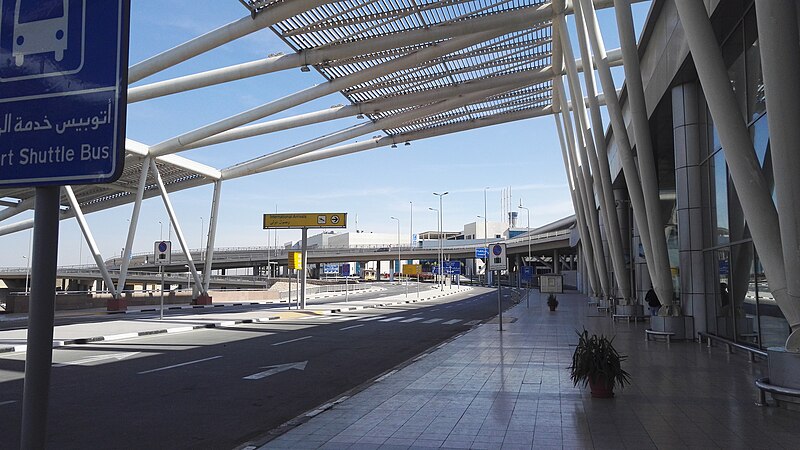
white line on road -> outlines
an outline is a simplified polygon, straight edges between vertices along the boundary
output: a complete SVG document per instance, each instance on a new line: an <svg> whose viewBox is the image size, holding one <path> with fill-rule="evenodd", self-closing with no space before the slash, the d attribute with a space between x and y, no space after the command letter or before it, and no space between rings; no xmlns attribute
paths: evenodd
<svg viewBox="0 0 800 450"><path fill-rule="evenodd" d="M364 326L364 324L358 324L360 325L356 325L345 327L340 329L340 331L348 330Z"/></svg>
<svg viewBox="0 0 800 450"><path fill-rule="evenodd" d="M272 346L276 346L285 344L299 341L307 339L312 338L312 336L305 336L303 337L294 339L271 344Z"/></svg>
<svg viewBox="0 0 800 450"><path fill-rule="evenodd" d="M458 319L455 319L451 320L448 321L442 323L444 324L447 325L455 324L460 322L463 320Z"/></svg>
<svg viewBox="0 0 800 450"><path fill-rule="evenodd" d="M389 318L380 320L380 322L389 322L397 320L403 319L403 317L391 317L393 318Z"/></svg>
<svg viewBox="0 0 800 450"><path fill-rule="evenodd" d="M423 324L430 324L444 320L439 318L433 318L435 319L430 319L423 322Z"/></svg>
<svg viewBox="0 0 800 450"><path fill-rule="evenodd" d="M385 317L387 316L382 315L378 315L380 316L377 316L361 319L358 321L371 321L380 319Z"/></svg>
<svg viewBox="0 0 800 450"><path fill-rule="evenodd" d="M85 365L96 362L106 360L115 359L119 361L126 358L141 353L139 352L133 352L131 353L118 353L102 355L97 355L86 357L82 359L77 360L68 362L57 363L53 363L52 366L56 368L74 365Z"/></svg>
<svg viewBox="0 0 800 450"><path fill-rule="evenodd" d="M211 357L193 361L183 363L165 367L150 370L141 372L137 374L146 374L166 370L170 369L184 366L212 360L222 358L222 354L217 356Z"/></svg>
<svg viewBox="0 0 800 450"><path fill-rule="evenodd" d="M0 406L2 406L15 403L17 402L13 400L10 401L8 401L0 402Z"/></svg>
<svg viewBox="0 0 800 450"><path fill-rule="evenodd" d="M400 321L402 323L409 323L417 321L424 319L420 317L415 317L413 318L412 318Z"/></svg>

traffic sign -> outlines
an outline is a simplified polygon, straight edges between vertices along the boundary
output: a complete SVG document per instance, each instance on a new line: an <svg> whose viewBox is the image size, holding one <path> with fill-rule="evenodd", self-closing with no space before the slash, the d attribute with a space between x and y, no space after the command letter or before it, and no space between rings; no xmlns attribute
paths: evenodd
<svg viewBox="0 0 800 450"><path fill-rule="evenodd" d="M288 268L290 269L303 270L303 263L302 252L298 251L289 251L288 254Z"/></svg>
<svg viewBox="0 0 800 450"><path fill-rule="evenodd" d="M507 270L507 261L506 244L493 244L490 248L491 254L489 258L489 270Z"/></svg>
<svg viewBox="0 0 800 450"><path fill-rule="evenodd" d="M328 263L323 265L323 270L324 274L339 274L339 265L334 263Z"/></svg>
<svg viewBox="0 0 800 450"><path fill-rule="evenodd" d="M461 265L460 261L443 261L443 270L445 274L452 275L456 275L461 274Z"/></svg>
<svg viewBox="0 0 800 450"><path fill-rule="evenodd" d="M348 263L344 264L343 263L340 267L340 275L342 276L349 277L350 275L350 264Z"/></svg>
<svg viewBox="0 0 800 450"><path fill-rule="evenodd" d="M402 273L405 275L418 275L422 272L422 268L421 264L403 264L402 267Z"/></svg>
<svg viewBox="0 0 800 450"><path fill-rule="evenodd" d="M532 282L533 276L533 266L524 266L521 268L521 272L522 280L526 282Z"/></svg>
<svg viewBox="0 0 800 450"><path fill-rule="evenodd" d="M82 0L0 0L0 186L64 185L114 182L123 171L128 54L129 0L88 1Z"/></svg>
<svg viewBox="0 0 800 450"><path fill-rule="evenodd" d="M281 229L316 228L346 228L347 213L300 213L298 214L263 214L263 229L270 229L276 228Z"/></svg>
<svg viewBox="0 0 800 450"><path fill-rule="evenodd" d="M482 247L475 249L475 258L479 258L483 259L488 257L488 252L489 254L488 248Z"/></svg>
<svg viewBox="0 0 800 450"><path fill-rule="evenodd" d="M154 244L154 261L155 265L166 265L171 264L171 241L156 241Z"/></svg>

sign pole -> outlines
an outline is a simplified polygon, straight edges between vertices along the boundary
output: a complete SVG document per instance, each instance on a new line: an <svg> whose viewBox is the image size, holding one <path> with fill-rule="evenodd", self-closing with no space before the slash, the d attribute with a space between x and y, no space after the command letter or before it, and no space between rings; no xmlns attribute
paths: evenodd
<svg viewBox="0 0 800 450"><path fill-rule="evenodd" d="M302 231L302 240L301 244L302 260L303 265L301 271L303 273L298 273L299 290L300 290L298 297L299 299L299 309L306 309L306 292L307 272L306 268L307 262L307 234L308 228L303 226Z"/></svg>
<svg viewBox="0 0 800 450"><path fill-rule="evenodd" d="M288 280L289 284L288 293L288 309L291 310L291 297L292 289L291 284L292 276L291 271L287 268L288 274Z"/></svg>
<svg viewBox="0 0 800 450"><path fill-rule="evenodd" d="M60 186L56 186L36 187L33 246L32 255L32 282L29 300L29 320L25 366L22 413L21 440L20 448L45 448L48 404L52 358L55 293L59 221Z"/></svg>
<svg viewBox="0 0 800 450"><path fill-rule="evenodd" d="M349 295L348 286L348 281L349 275L345 277L345 284L346 288L345 293L346 294L345 297L346 302L348 302L348 293Z"/></svg>
<svg viewBox="0 0 800 450"><path fill-rule="evenodd" d="M163 266L162 264L159 268L161 278L160 293L160 320L163 320L164 304L164 273Z"/></svg>
<svg viewBox="0 0 800 450"><path fill-rule="evenodd" d="M497 285L498 300L499 322L499 331L503 331L502 307L501 294L500 272L500 270L496 271Z"/></svg>

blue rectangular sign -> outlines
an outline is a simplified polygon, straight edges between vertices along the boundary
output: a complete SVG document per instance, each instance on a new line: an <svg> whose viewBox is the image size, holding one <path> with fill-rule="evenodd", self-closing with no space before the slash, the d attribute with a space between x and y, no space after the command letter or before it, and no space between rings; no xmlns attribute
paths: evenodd
<svg viewBox="0 0 800 450"><path fill-rule="evenodd" d="M522 266L521 271L522 280L527 282L531 282L533 278L533 266Z"/></svg>
<svg viewBox="0 0 800 450"><path fill-rule="evenodd" d="M124 160L125 123L128 53L129 0L0 0L0 186L22 186L103 183L115 181L122 172Z"/></svg>
<svg viewBox="0 0 800 450"><path fill-rule="evenodd" d="M342 264L340 267L340 274L343 276L350 276L350 264Z"/></svg>
<svg viewBox="0 0 800 450"><path fill-rule="evenodd" d="M324 264L323 266L323 270L324 274L339 274L339 265L337 264L332 264L328 263L330 264Z"/></svg>
<svg viewBox="0 0 800 450"><path fill-rule="evenodd" d="M488 256L488 248L476 248L475 251L475 258L487 258Z"/></svg>
<svg viewBox="0 0 800 450"><path fill-rule="evenodd" d="M461 266L460 261L443 261L443 269L445 274L454 275L461 273Z"/></svg>

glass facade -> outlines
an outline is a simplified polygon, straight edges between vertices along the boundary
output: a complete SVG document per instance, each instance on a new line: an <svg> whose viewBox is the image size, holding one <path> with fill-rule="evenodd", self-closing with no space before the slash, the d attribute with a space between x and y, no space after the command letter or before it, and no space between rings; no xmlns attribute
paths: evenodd
<svg viewBox="0 0 800 450"><path fill-rule="evenodd" d="M784 344L789 332L788 324L773 298L762 266L755 251L747 224L734 186L729 176L722 146L714 128L709 156L703 164L709 190L707 194L708 216L714 231L705 249L706 273L715 291L706 299L707 331L742 343L764 348ZM754 6L745 1L738 18L731 17L729 9L725 17L712 18L728 70L728 75L750 133L765 178L771 186L774 201L774 180L768 130Z"/></svg>

